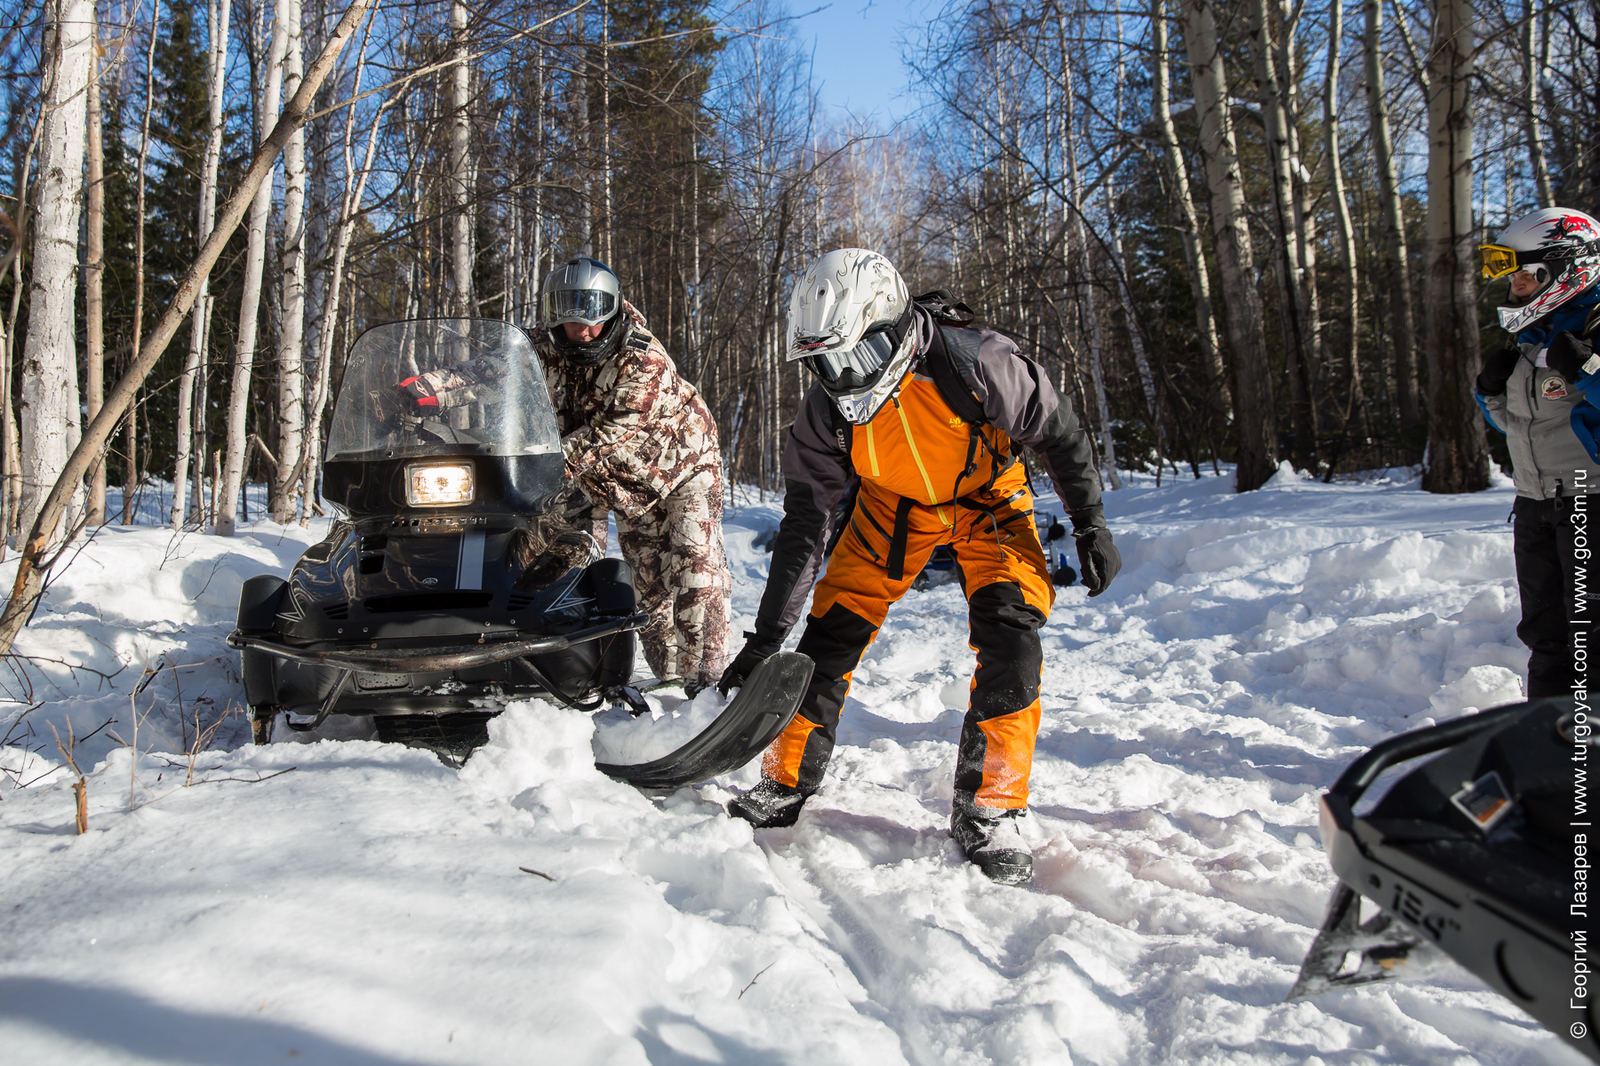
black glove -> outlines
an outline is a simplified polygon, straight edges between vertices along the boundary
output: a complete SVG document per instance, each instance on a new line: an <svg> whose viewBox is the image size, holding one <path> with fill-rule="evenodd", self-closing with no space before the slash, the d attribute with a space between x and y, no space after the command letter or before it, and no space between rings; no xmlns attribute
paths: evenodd
<svg viewBox="0 0 1600 1066"><path fill-rule="evenodd" d="M1547 365L1561 373L1569 382L1574 382L1600 368L1600 360L1595 360L1592 345L1568 331L1562 331L1552 340L1547 350L1546 359Z"/></svg>
<svg viewBox="0 0 1600 1066"><path fill-rule="evenodd" d="M725 697L734 689L741 688L752 671L763 662L781 649L782 637L766 636L747 631L745 645L724 672L717 684L718 691Z"/></svg>
<svg viewBox="0 0 1600 1066"><path fill-rule="evenodd" d="M1504 393L1509 379L1522 355L1521 349L1513 339L1508 345L1487 359L1483 368L1476 380L1476 391L1482 396L1497 396Z"/></svg>
<svg viewBox="0 0 1600 1066"><path fill-rule="evenodd" d="M1075 534L1082 573L1082 582L1091 597L1097 596L1106 589L1121 567L1120 555L1114 544L1109 530L1102 525L1078 530Z"/></svg>

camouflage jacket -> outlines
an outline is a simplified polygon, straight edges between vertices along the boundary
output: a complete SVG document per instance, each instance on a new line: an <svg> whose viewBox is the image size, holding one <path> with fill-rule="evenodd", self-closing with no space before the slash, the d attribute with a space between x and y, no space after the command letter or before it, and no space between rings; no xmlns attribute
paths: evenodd
<svg viewBox="0 0 1600 1066"><path fill-rule="evenodd" d="M621 308L633 321L632 335L605 361L593 367L570 366L556 352L543 327L531 334L549 387L562 440L567 477L595 503L628 518L645 512L700 470L721 467L716 426L699 392L681 376L661 342L649 332L644 317L625 300Z"/></svg>

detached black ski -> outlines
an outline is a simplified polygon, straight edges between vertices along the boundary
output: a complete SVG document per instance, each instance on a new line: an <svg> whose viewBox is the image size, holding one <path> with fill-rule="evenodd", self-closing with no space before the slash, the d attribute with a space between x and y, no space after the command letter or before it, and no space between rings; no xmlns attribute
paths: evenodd
<svg viewBox="0 0 1600 1066"><path fill-rule="evenodd" d="M710 779L741 767L762 752L792 719L813 673L812 659L799 653L783 652L773 655L756 668L711 725L693 739L667 755L644 763L623 765L596 763L602 773L642 788L667 789Z"/></svg>

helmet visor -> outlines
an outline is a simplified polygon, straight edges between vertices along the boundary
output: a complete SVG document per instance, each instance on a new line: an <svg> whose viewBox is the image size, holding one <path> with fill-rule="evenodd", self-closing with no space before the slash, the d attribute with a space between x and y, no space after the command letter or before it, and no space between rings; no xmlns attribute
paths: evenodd
<svg viewBox="0 0 1600 1066"><path fill-rule="evenodd" d="M895 352L896 342L893 330L886 327L864 337L851 348L811 353L806 360L828 390L852 390L866 385L883 369Z"/></svg>
<svg viewBox="0 0 1600 1066"><path fill-rule="evenodd" d="M1485 280L1490 280L1505 276L1516 272L1519 268L1517 251L1510 247L1494 245L1483 245L1479 248L1482 262L1482 275Z"/></svg>
<svg viewBox="0 0 1600 1066"><path fill-rule="evenodd" d="M616 313L618 306L618 298L615 294L593 289L557 289L545 293L544 302L545 321L548 326L566 322L577 322L590 326L604 322Z"/></svg>

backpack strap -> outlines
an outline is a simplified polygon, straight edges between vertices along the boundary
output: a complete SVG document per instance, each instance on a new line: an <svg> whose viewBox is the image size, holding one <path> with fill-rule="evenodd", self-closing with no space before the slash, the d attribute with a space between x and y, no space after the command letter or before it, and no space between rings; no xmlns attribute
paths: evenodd
<svg viewBox="0 0 1600 1066"><path fill-rule="evenodd" d="M980 403L967 386L955 362L937 316L935 315L931 346L924 357L924 365L935 383L942 398L954 413L972 426L982 426L988 423Z"/></svg>

